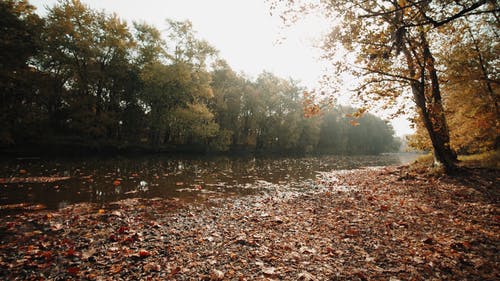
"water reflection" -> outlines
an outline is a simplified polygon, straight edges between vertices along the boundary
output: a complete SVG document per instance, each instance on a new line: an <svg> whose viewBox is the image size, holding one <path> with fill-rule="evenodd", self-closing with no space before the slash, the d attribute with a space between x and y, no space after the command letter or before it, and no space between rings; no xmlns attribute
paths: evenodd
<svg viewBox="0 0 500 281"><path fill-rule="evenodd" d="M280 185L286 188L304 188L308 182L312 183L319 173L326 171L374 166L396 165L412 161L415 156L393 154L377 156L327 156L292 158L288 157L274 158L264 158L248 157L244 158L228 157L171 157L163 156L120 158L46 161L42 160L13 160L1 162L3 168L0 177L4 179L0 186L0 205L22 203L43 204L52 210L79 202L109 202L132 197L161 197L165 198L182 197L194 200L214 195L223 196L227 194L251 194L275 185ZM63 181L27 183L7 183L8 179L14 177L36 178L41 176L54 178L66 176L71 178Z"/></svg>

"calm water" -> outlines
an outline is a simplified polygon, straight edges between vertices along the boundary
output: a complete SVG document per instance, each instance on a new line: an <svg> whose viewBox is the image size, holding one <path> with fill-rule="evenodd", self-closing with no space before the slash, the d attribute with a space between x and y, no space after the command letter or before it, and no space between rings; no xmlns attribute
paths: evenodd
<svg viewBox="0 0 500 281"><path fill-rule="evenodd" d="M366 167L404 164L415 159L415 155L404 155L393 154L377 156L328 156L293 158L287 157L276 158L232 157L177 157L159 156L74 160L14 159L0 162L0 207L5 212L13 209L12 204L26 203L23 206L33 206L37 204L39 208L58 209L73 203L84 202L107 203L127 198L140 197L182 198L184 200L202 200L207 197L251 194L262 191L271 186L279 185L286 188L306 188L320 172ZM14 177L23 181L27 178L45 182L24 182L10 183ZM57 177L67 179L50 182Z"/></svg>

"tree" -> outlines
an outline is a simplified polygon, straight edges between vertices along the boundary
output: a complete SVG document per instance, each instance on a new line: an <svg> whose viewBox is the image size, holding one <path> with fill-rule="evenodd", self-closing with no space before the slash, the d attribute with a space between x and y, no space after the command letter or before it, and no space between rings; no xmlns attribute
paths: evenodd
<svg viewBox="0 0 500 281"><path fill-rule="evenodd" d="M220 127L219 137L212 144L218 147L218 150L228 150L231 146L236 147L239 142L241 129L241 115L242 99L246 81L231 69L227 62L220 60L215 63L212 73L211 86L213 91L214 97L209 104L211 110L215 115L215 121Z"/></svg>
<svg viewBox="0 0 500 281"><path fill-rule="evenodd" d="M206 138L213 137L218 129L213 123L213 116L207 107L208 101L214 97L211 86L211 75L207 69L207 61L216 55L216 50L204 41L197 39L190 22L180 22L167 20L168 27L166 36L169 40L165 43L160 37L160 33L153 28L143 25L136 24L136 35L139 39L139 54L137 60L140 64L141 72L141 78L144 84L141 97L147 108L149 119L149 128L150 132L149 139L151 145L156 148L165 143L180 144L193 143L195 138L207 143Z"/></svg>
<svg viewBox="0 0 500 281"><path fill-rule="evenodd" d="M50 9L46 19L46 23L42 37L44 41L44 50L38 58L37 64L39 69L51 77L54 85L53 93L54 106L66 106L65 126L72 134L93 140L115 139L119 137L120 125L123 121L122 111L125 105L130 104L130 90L124 87L130 86L130 79L137 76L130 63L130 52L134 43L126 23L114 15L109 15L91 9L77 0L61 1Z"/></svg>
<svg viewBox="0 0 500 281"><path fill-rule="evenodd" d="M445 102L449 116L453 147L462 153L475 153L498 148L500 141L500 111L498 106L500 94L499 89L500 79L499 66L500 44L491 42L498 41L499 37L498 30L500 23L494 16L457 20L447 28L456 30L455 35L441 45L438 54L445 83L443 89Z"/></svg>
<svg viewBox="0 0 500 281"><path fill-rule="evenodd" d="M18 1L8 0L0 2L0 106L0 144L10 145L23 138L16 135L20 133L25 136L32 129L37 127L36 124L30 125L35 122L38 116L35 117L36 109L31 106L36 100L36 96L34 80L39 77L37 72L30 66L30 62L40 49L38 35L43 21L34 13L34 7L29 5L28 1Z"/></svg>
<svg viewBox="0 0 500 281"><path fill-rule="evenodd" d="M454 33L445 40L441 40L437 48L436 57L440 63L439 67L443 83L443 101L446 106L450 129L452 147L463 154L481 152L498 148L499 136L498 138L500 114L498 107L499 91L498 87L500 75L498 70L500 46L494 42L499 39L498 28L500 24L495 16L491 15L471 16L464 19L460 19L438 29L438 33ZM411 144L417 148L429 149L429 142L423 131L423 124L417 123L417 133L411 137Z"/></svg>
<svg viewBox="0 0 500 281"><path fill-rule="evenodd" d="M353 117L357 110L349 107L335 107L324 112L321 124L321 130L319 142L317 148L319 152L338 154L379 154L385 152L390 152L397 151L399 145L394 137L394 130L387 122L369 113L364 114L362 117L356 118Z"/></svg>
<svg viewBox="0 0 500 281"><path fill-rule="evenodd" d="M441 95L441 84L439 79L433 41L437 28L444 26L455 20L474 14L490 13L499 10L495 1L408 1L404 0L366 1L355 1L337 0L333 1L321 1L319 8L337 22L324 43L325 58L332 60L337 76L346 71L362 80L356 91L361 99L367 103L375 101L383 102L387 106L402 100L412 99L431 141L436 159L449 173L455 169L456 155L450 146L450 137ZM286 1L287 13L293 12L299 6L299 11L303 11L299 1ZM404 112L405 108L400 103L398 113ZM354 61L350 57L352 53L356 54ZM411 92L411 97L405 95ZM340 53L346 54L341 58Z"/></svg>

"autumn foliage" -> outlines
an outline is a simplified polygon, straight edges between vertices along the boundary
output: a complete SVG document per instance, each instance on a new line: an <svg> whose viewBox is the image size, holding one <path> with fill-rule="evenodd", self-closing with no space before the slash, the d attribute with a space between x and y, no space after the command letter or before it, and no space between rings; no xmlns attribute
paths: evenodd
<svg viewBox="0 0 500 281"><path fill-rule="evenodd" d="M455 172L457 157L454 148L462 152L498 148L498 43L488 44L498 41L498 3L494 1L473 1L469 0L451 1L354 1L338 0L334 1L321 1L312 4L307 1L272 1L272 11L279 11L285 21L297 21L306 13L319 13L332 22L330 32L324 37L323 58L331 63L331 73L326 75L325 84L334 87L336 93L342 89L344 81L337 78L347 74L357 79L357 85L353 90L358 100L370 107L393 111L394 115L413 112L421 134L418 141L427 139L437 161L450 173Z"/></svg>

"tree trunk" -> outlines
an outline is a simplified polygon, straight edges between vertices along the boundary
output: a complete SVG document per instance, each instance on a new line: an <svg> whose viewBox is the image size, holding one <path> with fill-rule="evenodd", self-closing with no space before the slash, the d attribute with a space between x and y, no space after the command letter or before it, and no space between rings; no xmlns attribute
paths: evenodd
<svg viewBox="0 0 500 281"><path fill-rule="evenodd" d="M457 160L456 155L450 146L450 141L449 132L445 117L444 109L442 104L438 78L434 63L434 59L432 55L427 41L425 37L425 33L422 30L421 37L422 60L419 64L418 58L405 47L401 48L407 60L407 66L411 77L419 78L420 81L416 79L411 82L411 88L420 117L429 135L433 148L435 158L439 164L443 165L446 173L453 173L456 169L456 165ZM431 82L430 93L427 97L426 92L430 91L426 85L426 69L428 69ZM419 72L417 73L417 66L419 66Z"/></svg>
<svg viewBox="0 0 500 281"><path fill-rule="evenodd" d="M456 167L457 157L455 152L450 148L450 140L449 129L446 121L444 108L443 107L437 72L435 66L435 60L432 54L424 32L421 30L421 35L423 54L424 67L426 67L429 73L431 84L431 97L428 102L426 113L422 116L430 137L432 141L434 150L434 154L438 162L444 165L446 172L452 172ZM425 72L424 68L421 72Z"/></svg>

